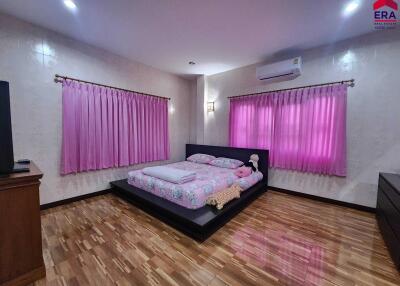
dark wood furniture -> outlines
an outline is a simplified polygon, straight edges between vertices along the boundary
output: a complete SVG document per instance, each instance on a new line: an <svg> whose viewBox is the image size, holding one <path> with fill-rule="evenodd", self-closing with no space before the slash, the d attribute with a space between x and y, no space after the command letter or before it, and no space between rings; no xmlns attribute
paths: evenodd
<svg viewBox="0 0 400 286"><path fill-rule="evenodd" d="M251 149L189 144L186 145L186 157L196 153L201 153L213 155L217 157L225 157L237 159L247 163L251 154L258 154L260 158L259 165L259 169L264 175L264 179L241 194L241 197L228 203L221 211L207 205L196 210L188 209L128 184L127 179L111 182L114 192L143 210L154 216L198 241L204 241L260 195L267 191L268 181L268 150Z"/></svg>
<svg viewBox="0 0 400 286"><path fill-rule="evenodd" d="M395 264L400 272L400 175L384 173L380 173L379 178L377 208L377 218L380 229L388 249Z"/></svg>
<svg viewBox="0 0 400 286"><path fill-rule="evenodd" d="M34 163L30 163L30 172L9 175L0 177L0 285L26 285L45 276L46 275L42 252L39 191L40 180L43 175Z"/></svg>

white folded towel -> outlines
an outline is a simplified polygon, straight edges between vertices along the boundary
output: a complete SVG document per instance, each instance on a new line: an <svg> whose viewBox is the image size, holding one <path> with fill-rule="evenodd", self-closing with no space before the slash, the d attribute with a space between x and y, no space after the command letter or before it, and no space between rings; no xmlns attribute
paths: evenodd
<svg viewBox="0 0 400 286"><path fill-rule="evenodd" d="M181 184L194 180L196 177L196 173L192 171L181 170L179 169L163 166L157 166L153 167L148 167L143 169L142 172L146 175L161 179L169 182L177 184Z"/></svg>

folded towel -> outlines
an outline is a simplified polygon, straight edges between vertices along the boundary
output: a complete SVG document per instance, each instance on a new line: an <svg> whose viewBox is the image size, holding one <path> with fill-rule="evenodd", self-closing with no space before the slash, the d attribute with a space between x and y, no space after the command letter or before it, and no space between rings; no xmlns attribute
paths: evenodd
<svg viewBox="0 0 400 286"><path fill-rule="evenodd" d="M146 175L161 179L169 182L177 184L181 184L194 180L196 177L196 173L191 171L182 170L165 166L157 166L155 167L148 167L143 169L142 172Z"/></svg>

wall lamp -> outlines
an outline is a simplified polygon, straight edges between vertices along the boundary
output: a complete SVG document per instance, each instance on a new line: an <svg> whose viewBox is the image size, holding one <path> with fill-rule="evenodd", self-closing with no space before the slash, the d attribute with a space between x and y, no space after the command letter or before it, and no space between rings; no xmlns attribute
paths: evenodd
<svg viewBox="0 0 400 286"><path fill-rule="evenodd" d="M216 102L207 102L207 112L214 112L215 110L215 105L214 103Z"/></svg>

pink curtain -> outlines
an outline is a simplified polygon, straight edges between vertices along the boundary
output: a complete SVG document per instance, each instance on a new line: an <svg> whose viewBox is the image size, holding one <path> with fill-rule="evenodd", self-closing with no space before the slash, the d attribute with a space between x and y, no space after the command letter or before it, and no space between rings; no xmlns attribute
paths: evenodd
<svg viewBox="0 0 400 286"><path fill-rule="evenodd" d="M63 84L63 134L62 143L61 174L65 174L93 170L125 166L159 160L167 160L169 156L168 121L168 100L125 91L65 80Z"/></svg>
<svg viewBox="0 0 400 286"><path fill-rule="evenodd" d="M229 137L230 146L238 147L270 149L270 167L322 174L346 176L346 109L347 87L344 83L338 85L309 88L278 92L246 97L231 99L230 104L230 133Z"/></svg>

